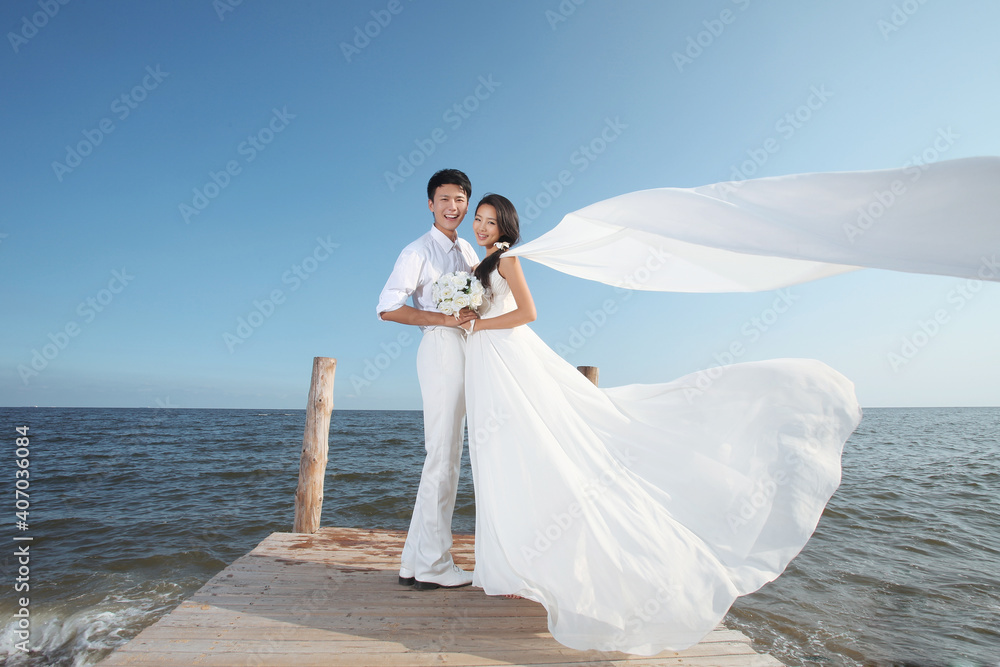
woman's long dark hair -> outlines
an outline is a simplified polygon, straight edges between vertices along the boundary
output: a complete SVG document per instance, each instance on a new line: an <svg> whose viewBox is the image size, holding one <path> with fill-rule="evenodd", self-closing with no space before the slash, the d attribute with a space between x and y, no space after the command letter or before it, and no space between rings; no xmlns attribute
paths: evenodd
<svg viewBox="0 0 1000 667"><path fill-rule="evenodd" d="M512 246L519 241L519 220L517 212L513 204L506 198L498 194L488 193L477 203L476 212L484 204L492 205L497 214L497 225L500 236L497 242L507 242ZM479 264L474 273L485 288L490 289L490 275L497 266L505 250L501 249L488 256Z"/></svg>

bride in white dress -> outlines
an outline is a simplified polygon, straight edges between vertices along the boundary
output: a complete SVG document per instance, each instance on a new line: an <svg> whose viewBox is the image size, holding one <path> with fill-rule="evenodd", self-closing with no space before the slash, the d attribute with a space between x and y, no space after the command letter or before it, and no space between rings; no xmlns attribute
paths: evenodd
<svg viewBox="0 0 1000 667"><path fill-rule="evenodd" d="M468 426L476 497L475 584L491 595L520 595L545 605L550 633L561 643L575 649L615 650L645 655L692 646L718 625L737 596L750 593L778 576L811 536L827 502L839 484L842 446L859 422L861 414L852 382L819 361L794 358L725 366L709 386L694 375L663 384L597 388L524 325L535 319L535 307L517 257L503 253L519 239L517 212L507 198L488 194L477 206L474 225L477 242L489 252L475 271L489 291L480 319L469 325L466 368Z"/></svg>

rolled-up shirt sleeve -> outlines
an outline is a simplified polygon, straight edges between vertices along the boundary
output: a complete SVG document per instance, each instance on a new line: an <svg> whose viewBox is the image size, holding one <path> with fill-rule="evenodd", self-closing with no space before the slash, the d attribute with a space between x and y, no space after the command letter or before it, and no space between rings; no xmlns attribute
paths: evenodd
<svg viewBox="0 0 1000 667"><path fill-rule="evenodd" d="M402 306L418 286L420 274L425 259L417 253L409 250L405 250L399 256L389 277L380 295L376 313L380 321L382 313L395 310Z"/></svg>

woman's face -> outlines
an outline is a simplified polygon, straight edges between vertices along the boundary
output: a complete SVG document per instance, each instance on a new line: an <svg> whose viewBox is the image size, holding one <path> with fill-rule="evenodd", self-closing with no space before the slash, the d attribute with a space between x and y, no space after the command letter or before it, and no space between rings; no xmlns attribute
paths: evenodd
<svg viewBox="0 0 1000 667"><path fill-rule="evenodd" d="M499 240L500 234L497 222L497 214L495 209L492 205L486 204L482 204L477 210L475 216L473 226L474 231L478 245L485 247L489 247Z"/></svg>

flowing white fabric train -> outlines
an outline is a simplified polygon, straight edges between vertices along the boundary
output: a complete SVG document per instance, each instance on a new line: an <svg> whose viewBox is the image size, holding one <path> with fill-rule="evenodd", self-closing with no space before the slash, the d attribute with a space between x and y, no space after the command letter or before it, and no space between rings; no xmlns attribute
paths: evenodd
<svg viewBox="0 0 1000 667"><path fill-rule="evenodd" d="M770 290L864 267L1000 281L996 255L1000 248L1000 156L955 159L921 166L873 171L800 174L713 184L694 188L667 188L639 191L601 201L566 215L556 227L538 238L508 252L576 276L634 289L687 292L725 292ZM640 266L651 270L640 272L641 280L634 278Z"/></svg>
<svg viewBox="0 0 1000 667"><path fill-rule="evenodd" d="M471 456L476 492L475 584L490 594L519 594L546 606L550 633L564 645L578 649L616 650L645 655L691 646L717 626L737 596L749 593L778 576L809 538L839 481L842 446L861 418L852 383L817 360L787 359L725 366L709 386L692 375L669 383L598 389L547 346L526 325L511 329L478 331L469 337L466 352L466 392ZM505 280L494 271L491 298L482 317L493 317L516 307Z"/></svg>

